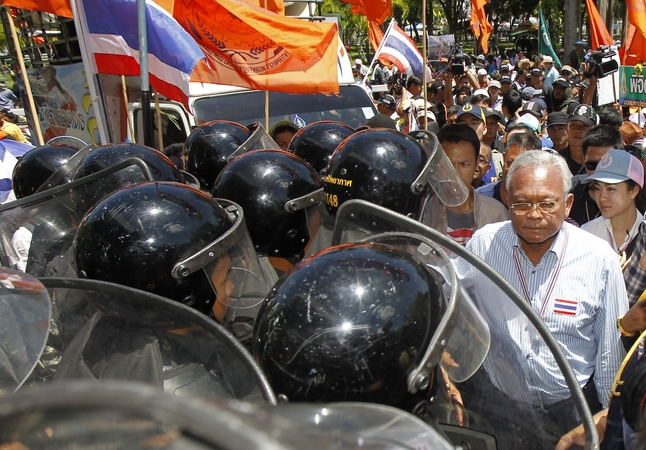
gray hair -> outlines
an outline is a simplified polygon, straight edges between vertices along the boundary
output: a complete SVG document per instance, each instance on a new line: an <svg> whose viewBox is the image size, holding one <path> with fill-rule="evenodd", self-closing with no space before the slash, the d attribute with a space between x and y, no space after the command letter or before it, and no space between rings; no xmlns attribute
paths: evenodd
<svg viewBox="0 0 646 450"><path fill-rule="evenodd" d="M511 180L516 170L528 167L544 167L550 171L554 170L561 175L563 182L563 191L566 196L570 192L572 185L572 176L565 159L556 152L552 150L530 150L522 153L516 158L510 167L505 182L505 186L508 192L510 192Z"/></svg>

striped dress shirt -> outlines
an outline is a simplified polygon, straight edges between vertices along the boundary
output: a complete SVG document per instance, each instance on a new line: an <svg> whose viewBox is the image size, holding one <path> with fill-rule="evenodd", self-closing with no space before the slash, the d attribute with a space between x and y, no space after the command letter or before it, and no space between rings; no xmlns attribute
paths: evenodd
<svg viewBox="0 0 646 450"><path fill-rule="evenodd" d="M584 386L593 374L600 403L606 407L613 378L625 354L616 325L617 318L628 310L627 297L618 257L606 242L565 222L551 247L535 267L525 254L510 221L485 226L476 232L466 246L486 262L510 283L525 298L529 297L532 307L543 319L562 348L575 373L580 386ZM488 278L463 263L457 263L464 283L487 321L491 332L491 349L484 363L484 367L494 385L512 399L536 405L549 405L568 398L571 394L553 356L533 325Z"/></svg>

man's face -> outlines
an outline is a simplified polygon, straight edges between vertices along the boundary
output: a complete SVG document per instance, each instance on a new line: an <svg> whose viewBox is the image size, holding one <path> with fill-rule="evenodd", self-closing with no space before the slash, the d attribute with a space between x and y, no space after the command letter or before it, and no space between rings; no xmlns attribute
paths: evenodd
<svg viewBox="0 0 646 450"><path fill-rule="evenodd" d="M582 146L583 138L585 134L591 127L587 125L583 122L576 120L572 120L574 121L569 122L567 126L568 140L570 144L578 147Z"/></svg>
<svg viewBox="0 0 646 450"><path fill-rule="evenodd" d="M455 113L453 114L447 114L447 124L452 124L456 122L456 120L457 114Z"/></svg>
<svg viewBox="0 0 646 450"><path fill-rule="evenodd" d="M542 244L550 244L561 227L571 207L573 196L564 192L563 183L559 172L542 167L524 167L515 171L513 176L508 194L509 198L509 204L522 203L557 202L553 210L544 212L533 206L529 212L523 213L515 213L510 208L512 226L522 241L532 246Z"/></svg>
<svg viewBox="0 0 646 450"><path fill-rule="evenodd" d="M495 116L490 116L486 118L486 132L484 135L484 139L488 142L496 137L498 129L498 120Z"/></svg>
<svg viewBox="0 0 646 450"><path fill-rule="evenodd" d="M563 86L558 84L554 84L553 87L553 91L555 99L560 100L564 98L566 88Z"/></svg>
<svg viewBox="0 0 646 450"><path fill-rule="evenodd" d="M292 130L284 130L286 131L279 132L274 135L274 140L279 146L281 150L287 151L290 143L292 139L295 134Z"/></svg>
<svg viewBox="0 0 646 450"><path fill-rule="evenodd" d="M478 158L477 167L473 177L474 180L481 180L486 173L488 173L491 167L491 155L489 149L489 147L485 145L481 145L479 154Z"/></svg>
<svg viewBox="0 0 646 450"><path fill-rule="evenodd" d="M231 302L231 296L233 289L233 284L229 279L229 274L232 265L230 257L226 254L220 258L212 272L210 278L211 284L216 293L216 300L214 303L212 308L215 318L218 322L222 322Z"/></svg>
<svg viewBox="0 0 646 450"><path fill-rule="evenodd" d="M442 143L442 148L453 165L460 178L467 187L471 186L477 166L477 160L475 150L471 144L467 141L460 141L456 143L446 142Z"/></svg>
<svg viewBox="0 0 646 450"><path fill-rule="evenodd" d="M377 109L380 114L382 114L390 116L395 112L389 108L386 104L381 103L377 105Z"/></svg>
<svg viewBox="0 0 646 450"><path fill-rule="evenodd" d="M420 95L422 92L422 86L423 85L419 84L412 83L408 89L410 93L414 96L416 95Z"/></svg>
<svg viewBox="0 0 646 450"><path fill-rule="evenodd" d="M511 86L513 86L509 83L502 83L501 86L501 94L503 95L507 93L511 90Z"/></svg>
<svg viewBox="0 0 646 450"><path fill-rule="evenodd" d="M509 169L511 165L514 161L520 154L524 152L522 148L516 145L512 145L507 148L507 150L504 155L505 157L503 161L502 178L505 179L507 175Z"/></svg>
<svg viewBox="0 0 646 450"><path fill-rule="evenodd" d="M568 135L567 134L567 126L563 124L564 125L558 124L560 125L555 125L548 126L547 131L550 138L557 148L561 149L567 146Z"/></svg>
<svg viewBox="0 0 646 450"><path fill-rule="evenodd" d="M541 88L543 83L543 79L542 75L538 74L531 74L531 83L534 88L537 89Z"/></svg>
<svg viewBox="0 0 646 450"><path fill-rule="evenodd" d="M612 146L602 146L604 147L589 146L584 157L584 164L588 175L592 175L596 171L596 167L599 162L608 151L614 147Z"/></svg>
<svg viewBox="0 0 646 450"><path fill-rule="evenodd" d="M486 84L487 80L487 75L478 75L478 80L480 84Z"/></svg>
<svg viewBox="0 0 646 450"><path fill-rule="evenodd" d="M465 76L462 76L459 80L459 87L460 87L464 86L469 87L470 85L469 79Z"/></svg>
<svg viewBox="0 0 646 450"><path fill-rule="evenodd" d="M468 96L468 93L464 91L461 91L457 96L456 100L456 104L461 105L463 104L465 100Z"/></svg>
<svg viewBox="0 0 646 450"><path fill-rule="evenodd" d="M477 134L479 139L482 140L484 133L485 135L486 129L485 124L482 119L477 117L472 114L463 114L457 118L456 123L466 125L470 127L475 130Z"/></svg>

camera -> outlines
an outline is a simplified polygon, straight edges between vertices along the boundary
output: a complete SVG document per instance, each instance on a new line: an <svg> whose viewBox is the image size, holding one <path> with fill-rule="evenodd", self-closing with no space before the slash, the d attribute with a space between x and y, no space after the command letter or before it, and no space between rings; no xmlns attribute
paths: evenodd
<svg viewBox="0 0 646 450"><path fill-rule="evenodd" d="M596 51L585 55L584 59L588 62L589 68L594 70L586 70L586 76L595 76L599 79L617 71L619 68L618 62L612 58L617 53L608 46L602 46Z"/></svg>
<svg viewBox="0 0 646 450"><path fill-rule="evenodd" d="M463 74L465 70L465 55L463 54L463 50L462 43L455 43L451 48L449 59L450 68L453 76L458 76Z"/></svg>

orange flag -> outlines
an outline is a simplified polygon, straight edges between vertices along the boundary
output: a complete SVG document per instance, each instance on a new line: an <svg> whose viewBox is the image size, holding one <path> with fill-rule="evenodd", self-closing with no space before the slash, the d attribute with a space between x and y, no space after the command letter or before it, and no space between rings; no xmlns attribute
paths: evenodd
<svg viewBox="0 0 646 450"><path fill-rule="evenodd" d="M384 36L384 32L381 29L378 23L374 21L368 21L368 32L369 40L374 51L376 52Z"/></svg>
<svg viewBox="0 0 646 450"><path fill-rule="evenodd" d="M612 45L614 42L607 29L603 20L602 20L597 8L592 0L586 0L586 4L588 12L590 29L590 42L592 49L597 49L603 45Z"/></svg>
<svg viewBox="0 0 646 450"><path fill-rule="evenodd" d="M339 44L337 26L333 23L315 23L278 15L258 7L235 0L214 0L207 2L199 2L192 0L175 0L172 11L175 18L193 37L203 50L208 60L199 62L190 80L245 87L255 89L300 93L317 92L338 92L337 55ZM165 0L164 7L168 5L170 0Z"/></svg>
<svg viewBox="0 0 646 450"><path fill-rule="evenodd" d="M624 45L620 51L621 65L633 66L643 61L646 61L646 39L633 24L629 22L626 31L626 35L624 41Z"/></svg>
<svg viewBox="0 0 646 450"><path fill-rule="evenodd" d="M488 41L492 31L492 27L487 18L484 7L488 0L472 0L472 5L470 22L470 26L473 32L480 42L484 54L488 53Z"/></svg>
<svg viewBox="0 0 646 450"><path fill-rule="evenodd" d="M351 12L356 15L362 15L366 16L369 22L374 21L379 25L386 21L387 18L392 15L392 0L342 0L343 2L352 4Z"/></svg>
<svg viewBox="0 0 646 450"><path fill-rule="evenodd" d="M72 18L73 16L69 0L2 0L2 4L6 6L10 6L23 9L46 12L65 17Z"/></svg>
<svg viewBox="0 0 646 450"><path fill-rule="evenodd" d="M628 21L629 22L634 25L637 30L646 38L646 0L626 0Z"/></svg>
<svg viewBox="0 0 646 450"><path fill-rule="evenodd" d="M251 4L263 8L280 15L285 15L285 9L283 0L246 0Z"/></svg>

